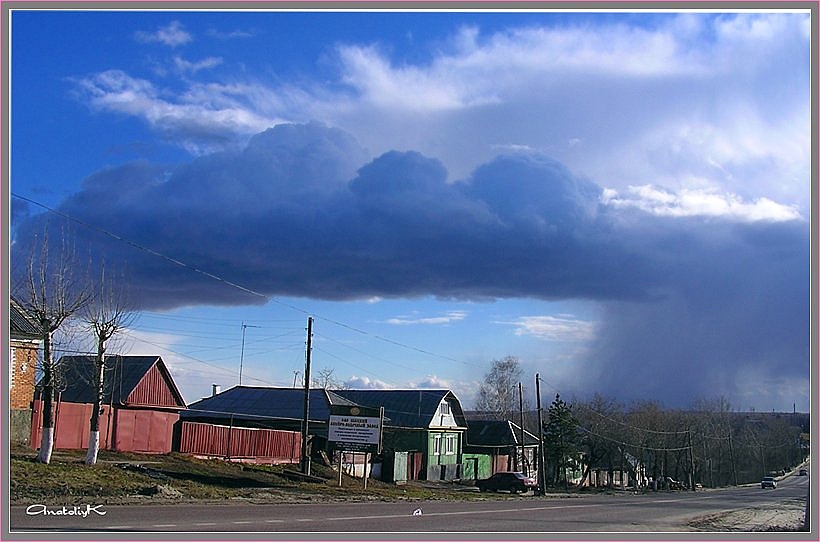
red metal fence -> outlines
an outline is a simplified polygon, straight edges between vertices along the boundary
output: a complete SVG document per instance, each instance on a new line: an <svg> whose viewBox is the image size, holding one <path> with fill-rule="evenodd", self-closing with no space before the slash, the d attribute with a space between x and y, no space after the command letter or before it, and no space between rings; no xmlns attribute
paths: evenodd
<svg viewBox="0 0 820 542"><path fill-rule="evenodd" d="M269 463L299 463L301 448L301 434L297 432L277 430L235 427L183 421L181 427L178 452L233 459L246 459Z"/></svg>
<svg viewBox="0 0 820 542"><path fill-rule="evenodd" d="M179 417L179 412L147 409L116 408L105 404L100 420L100 448L122 451L153 453L168 453L172 451L173 428ZM89 421L93 404L58 402L55 407L55 418L54 445L56 449L87 449L90 427ZM39 400L33 401L31 436L30 445L36 449L41 445L43 403Z"/></svg>

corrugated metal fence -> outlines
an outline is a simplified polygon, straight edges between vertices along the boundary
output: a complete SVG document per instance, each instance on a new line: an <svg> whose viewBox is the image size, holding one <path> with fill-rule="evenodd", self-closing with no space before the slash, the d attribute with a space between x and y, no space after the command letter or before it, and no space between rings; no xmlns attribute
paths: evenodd
<svg viewBox="0 0 820 542"><path fill-rule="evenodd" d="M234 427L185 421L181 423L179 452L232 459L247 459L272 463L299 463L301 448L301 434L297 432L265 429Z"/></svg>

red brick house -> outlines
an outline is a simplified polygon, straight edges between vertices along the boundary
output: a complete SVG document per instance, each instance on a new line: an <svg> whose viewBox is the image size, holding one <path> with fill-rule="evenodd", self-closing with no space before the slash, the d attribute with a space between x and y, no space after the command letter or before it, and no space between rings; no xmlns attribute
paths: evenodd
<svg viewBox="0 0 820 542"><path fill-rule="evenodd" d="M10 298L9 315L10 346L9 359L9 389L10 409L29 411L34 394L35 374L38 353L42 342L36 324L33 320L14 298Z"/></svg>
<svg viewBox="0 0 820 542"><path fill-rule="evenodd" d="M185 402L160 356L120 356L107 356L104 377L103 405L100 420L100 449L154 453L167 453L172 451L174 425L179 419L179 412L185 409ZM61 384L55 403L55 449L84 449L88 447L89 425L95 392L91 383L95 365L93 356L63 356L58 363ZM35 397L32 419L31 443L40 443L42 412L42 402Z"/></svg>

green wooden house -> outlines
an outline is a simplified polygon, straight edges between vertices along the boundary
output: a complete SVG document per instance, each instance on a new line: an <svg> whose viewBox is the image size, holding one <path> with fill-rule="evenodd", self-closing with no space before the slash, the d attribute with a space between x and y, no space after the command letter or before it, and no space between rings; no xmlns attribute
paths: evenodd
<svg viewBox="0 0 820 542"><path fill-rule="evenodd" d="M400 483L407 480L453 480L461 477L465 438L467 425L461 404L455 395L449 390L334 390L335 393L357 404L376 408L384 406L383 446L381 476L383 480Z"/></svg>

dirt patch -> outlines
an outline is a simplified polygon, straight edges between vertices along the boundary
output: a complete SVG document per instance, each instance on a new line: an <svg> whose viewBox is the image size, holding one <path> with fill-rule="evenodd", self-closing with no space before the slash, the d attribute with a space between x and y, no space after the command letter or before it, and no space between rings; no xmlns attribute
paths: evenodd
<svg viewBox="0 0 820 542"><path fill-rule="evenodd" d="M805 499L799 499L766 506L752 507L715 514L702 516L689 523L689 526L699 531L718 532L792 532L802 530L805 516Z"/></svg>

